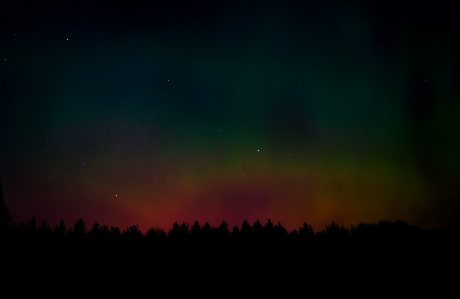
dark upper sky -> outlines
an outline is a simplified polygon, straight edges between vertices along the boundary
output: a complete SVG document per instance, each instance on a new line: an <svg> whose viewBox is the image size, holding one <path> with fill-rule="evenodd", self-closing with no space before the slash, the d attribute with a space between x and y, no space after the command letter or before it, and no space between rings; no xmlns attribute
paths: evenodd
<svg viewBox="0 0 460 299"><path fill-rule="evenodd" d="M95 2L91 1L1 1L0 6L0 171L6 204L15 222L28 219L32 214L53 224L63 219L70 225L81 216L90 224L95 222L123 227L139 223L142 230L152 226L167 228L175 221L220 223L222 219L239 226L243 220L280 221L290 230L307 220L316 230L333 221L345 225L399 218L425 228L444 227L458 223L460 188L460 67L460 18L453 2L386 1L356 2L279 1L275 2L223 1L208 2L144 1Z"/></svg>

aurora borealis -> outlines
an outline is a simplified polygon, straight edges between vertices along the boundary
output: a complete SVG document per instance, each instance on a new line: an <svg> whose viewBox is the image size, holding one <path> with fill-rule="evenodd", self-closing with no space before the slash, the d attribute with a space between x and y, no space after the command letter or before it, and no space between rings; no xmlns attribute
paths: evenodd
<svg viewBox="0 0 460 299"><path fill-rule="evenodd" d="M54 225L62 219L70 225L82 216L88 226L95 222L122 227L137 224L143 230L156 225L168 230L174 221L193 223L196 219L216 226L224 219L231 225L241 225L243 219L280 222L288 229L298 228L305 220L318 230L332 221L343 224L401 219L424 228L444 227L458 224L460 189L460 67L460 19L451 2L319 2L299 1L259 2L251 1L180 2L174 1L116 2L58 1L49 3L2 1L0 10L0 175L6 204L14 221L23 221L33 215Z"/></svg>

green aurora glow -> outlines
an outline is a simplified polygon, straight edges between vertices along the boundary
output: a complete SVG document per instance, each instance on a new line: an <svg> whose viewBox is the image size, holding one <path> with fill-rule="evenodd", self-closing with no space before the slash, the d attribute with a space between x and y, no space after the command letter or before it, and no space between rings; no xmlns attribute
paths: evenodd
<svg viewBox="0 0 460 299"><path fill-rule="evenodd" d="M421 3L416 9L408 5L362 4L278 3L262 2L186 4L182 2L95 4L68 1L67 5L61 3L16 5L12 2L1 3L0 52L1 174L6 202L14 221L25 220L33 214L54 224L63 218L70 225L80 216L87 221L123 227L138 223L143 230L156 225L167 229L175 221L192 223L196 219L216 225L225 218L231 225L240 225L243 220L280 221L290 230L306 221L318 230L332 221L345 224L400 219L427 228L442 227L458 223L460 184L460 140L458 116L460 112L459 19L450 8Z"/></svg>

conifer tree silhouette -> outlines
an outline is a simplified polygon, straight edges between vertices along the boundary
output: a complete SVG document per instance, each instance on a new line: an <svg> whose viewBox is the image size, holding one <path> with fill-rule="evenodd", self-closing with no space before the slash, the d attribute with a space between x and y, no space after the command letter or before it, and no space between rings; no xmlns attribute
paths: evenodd
<svg viewBox="0 0 460 299"><path fill-rule="evenodd" d="M240 231L239 227L235 225L232 229L232 230L231 234L233 238L238 238L239 236Z"/></svg>
<svg viewBox="0 0 460 299"><path fill-rule="evenodd" d="M299 228L299 237L303 239L309 239L313 237L314 237L315 234L313 229L312 229L311 225L310 225L305 222L304 222L302 226L302 227Z"/></svg>
<svg viewBox="0 0 460 299"><path fill-rule="evenodd" d="M180 238L184 239L188 238L189 232L189 225L184 222L183 221L179 228Z"/></svg>
<svg viewBox="0 0 460 299"><path fill-rule="evenodd" d="M120 239L122 235L120 230L119 227L111 226L110 229L109 235L111 240L116 241Z"/></svg>
<svg viewBox="0 0 460 299"><path fill-rule="evenodd" d="M75 223L72 235L75 240L83 240L86 238L86 234L87 232L85 223L82 218L79 218Z"/></svg>
<svg viewBox="0 0 460 299"><path fill-rule="evenodd" d="M201 227L198 221L199 220L196 220L190 230L191 237L195 239L200 238L201 234Z"/></svg>
<svg viewBox="0 0 460 299"><path fill-rule="evenodd" d="M266 238L271 239L273 239L274 235L274 226L270 219L268 219L267 222L264 227Z"/></svg>
<svg viewBox="0 0 460 299"><path fill-rule="evenodd" d="M209 223L208 221L203 225L202 230L202 234L203 238L207 239L208 240L212 238L213 236L213 229Z"/></svg>
<svg viewBox="0 0 460 299"><path fill-rule="evenodd" d="M51 228L45 220L42 220L37 230L37 235L39 239L43 241L47 241L51 240L52 236L52 230Z"/></svg>
<svg viewBox="0 0 460 299"><path fill-rule="evenodd" d="M268 219L266 224L265 225L265 229L269 232L271 232L272 231L274 226L271 220L269 219Z"/></svg>
<svg viewBox="0 0 460 299"><path fill-rule="evenodd" d="M295 229L289 233L289 237L294 240L298 240L299 238L299 234L297 230Z"/></svg>
<svg viewBox="0 0 460 299"><path fill-rule="evenodd" d="M61 240L63 240L65 237L66 229L65 224L63 220L61 220L59 224L54 227L53 232L54 239Z"/></svg>
<svg viewBox="0 0 460 299"><path fill-rule="evenodd" d="M348 235L348 231L343 225L341 226L338 225L333 222L332 221L331 225L326 226L326 228L327 229L323 230L323 234L328 237L338 238L339 237L343 237L347 235Z"/></svg>
<svg viewBox="0 0 460 299"><path fill-rule="evenodd" d="M2 212L1 210L2 216L1 214L2 220L1 235L2 237L6 237L7 232L12 223L12 218L7 208L6 207L4 200L2 187L1 178L0 179L0 196L1 206Z"/></svg>
<svg viewBox="0 0 460 299"><path fill-rule="evenodd" d="M174 222L172 229L168 232L167 237L171 239L177 239L179 236L179 227L180 227L178 223L176 222L178 221Z"/></svg>
<svg viewBox="0 0 460 299"><path fill-rule="evenodd" d="M35 238L37 232L37 228L36 217L33 215L28 221L26 226L26 230L27 238L30 240L36 239Z"/></svg>
<svg viewBox="0 0 460 299"><path fill-rule="evenodd" d="M282 222L278 222L278 224L274 226L274 235L277 239L281 239L280 240L285 238L288 237L288 233L286 229L281 223Z"/></svg>
<svg viewBox="0 0 460 299"><path fill-rule="evenodd" d="M240 233L242 237L242 238L247 239L251 238L253 232L253 228L252 227L246 219L245 218L242 224Z"/></svg>
<svg viewBox="0 0 460 299"><path fill-rule="evenodd" d="M95 241L99 241L101 240L102 230L100 224L97 222L95 222L92 227L90 231L88 232L87 237L90 240Z"/></svg>
<svg viewBox="0 0 460 299"><path fill-rule="evenodd" d="M218 229L220 236L225 238L226 237L229 235L228 223L227 222L223 220L221 224L219 225Z"/></svg>
<svg viewBox="0 0 460 299"><path fill-rule="evenodd" d="M123 233L123 237L128 241L135 242L140 241L143 237L141 230L139 230L138 225L134 225L132 226L127 228Z"/></svg>
<svg viewBox="0 0 460 299"><path fill-rule="evenodd" d="M255 223L254 221L253 227L254 237L259 239L263 237L264 237L265 228L264 227L261 222L260 222L258 218Z"/></svg>
<svg viewBox="0 0 460 299"><path fill-rule="evenodd" d="M158 227L154 227L156 228L151 228L147 230L144 237L148 240L151 241L158 241L163 239L166 238L166 232L162 229Z"/></svg>

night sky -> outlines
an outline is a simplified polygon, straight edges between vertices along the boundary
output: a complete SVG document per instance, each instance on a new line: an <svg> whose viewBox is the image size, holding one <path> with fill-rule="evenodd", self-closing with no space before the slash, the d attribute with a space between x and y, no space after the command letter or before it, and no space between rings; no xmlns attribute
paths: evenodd
<svg viewBox="0 0 460 299"><path fill-rule="evenodd" d="M240 227L243 219L280 222L291 231L305 221L318 231L333 221L344 225L399 219L429 229L459 224L460 210L460 18L454 2L384 1L348 2L293 1L261 2L236 1L194 2L151 1L147 2L27 1L0 1L0 173L6 205L15 222L25 221L33 215L53 225L63 219L69 227L81 216L90 228L93 222L125 228L138 223L141 230L156 226L169 229L174 221L192 223L196 220L216 226L223 220Z"/></svg>

